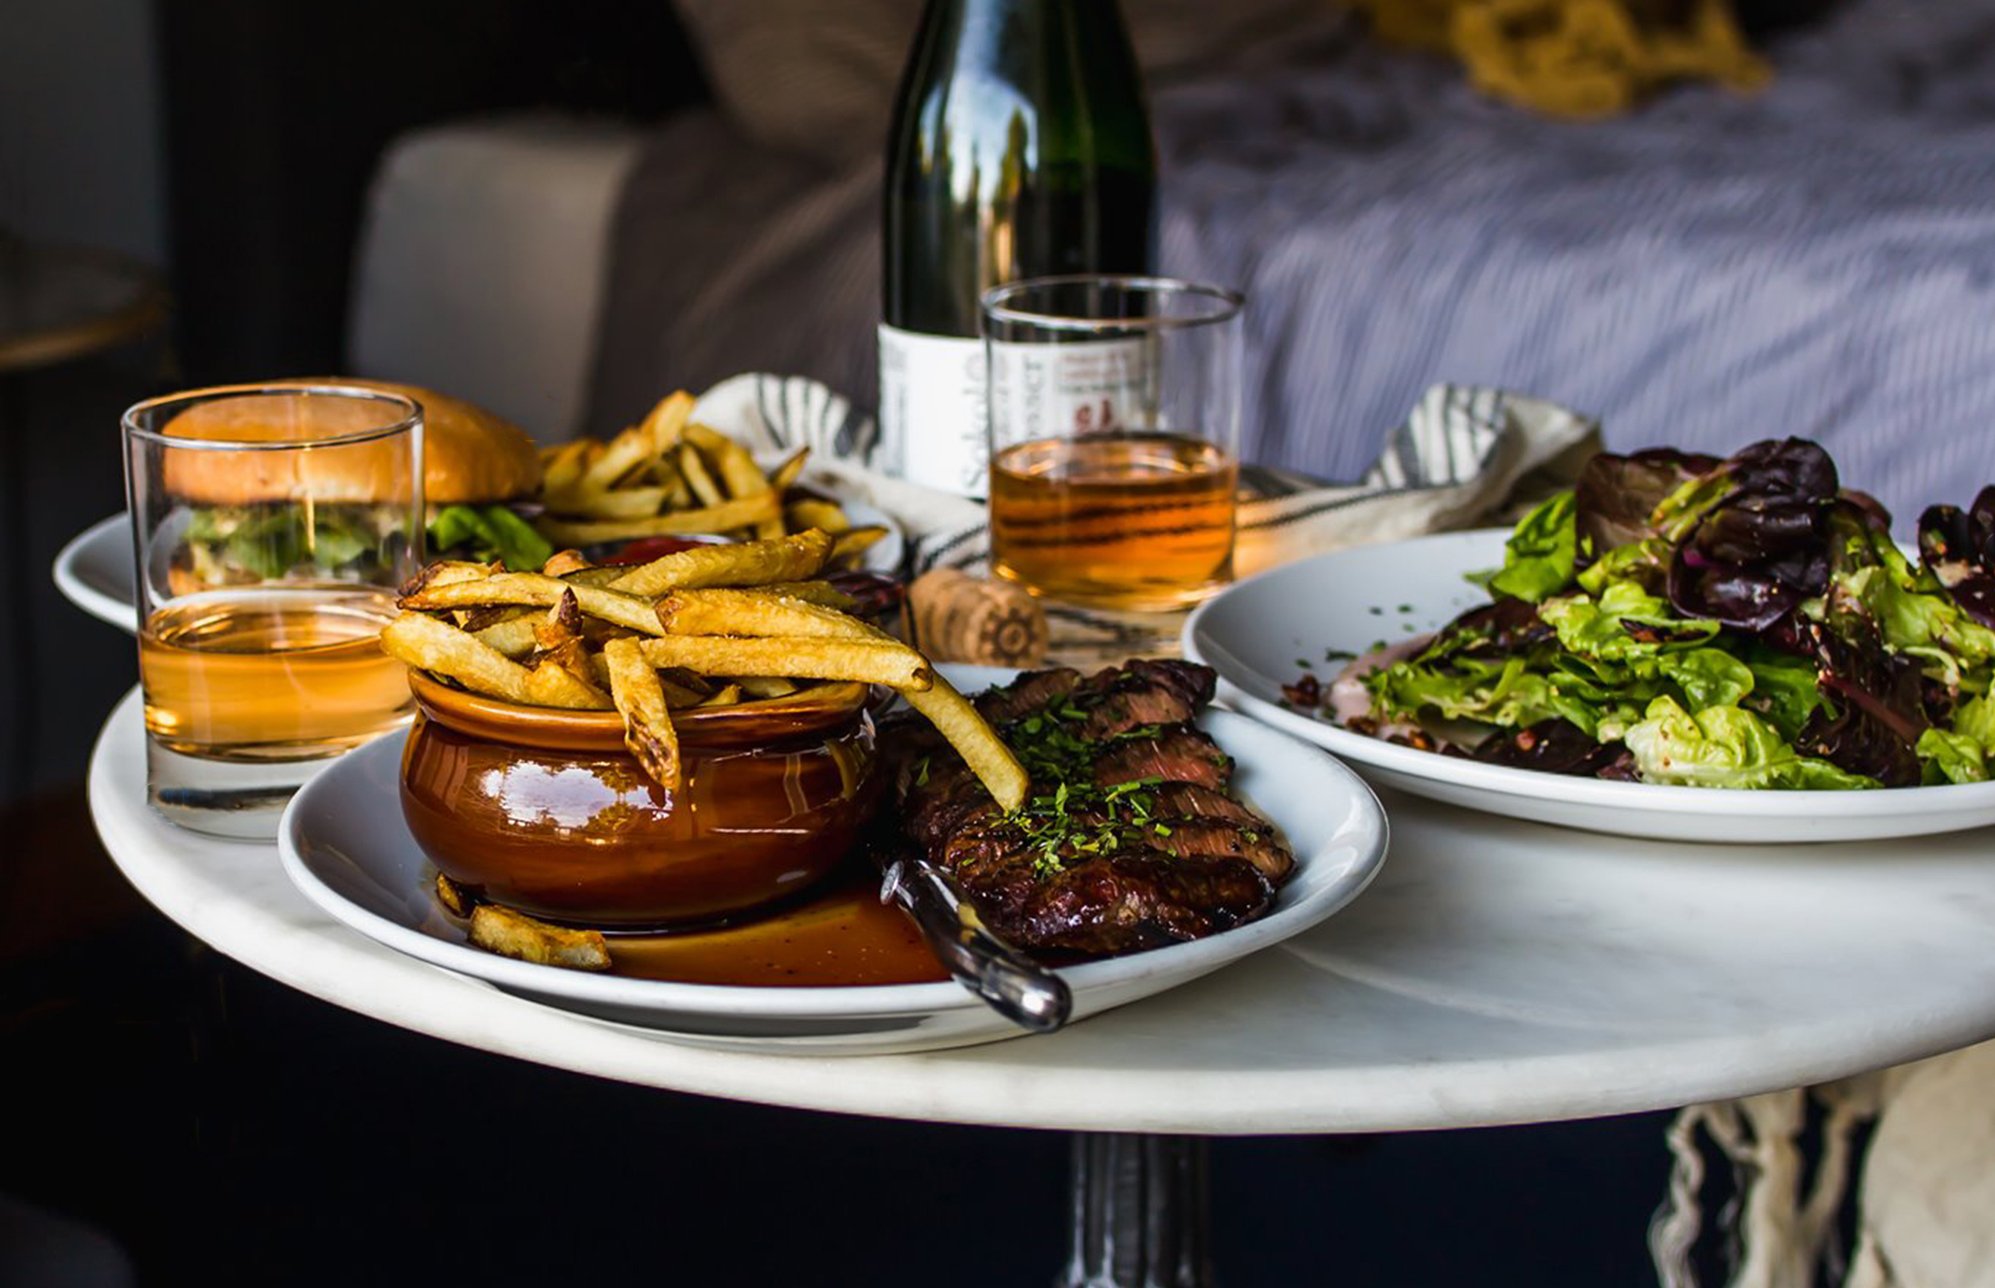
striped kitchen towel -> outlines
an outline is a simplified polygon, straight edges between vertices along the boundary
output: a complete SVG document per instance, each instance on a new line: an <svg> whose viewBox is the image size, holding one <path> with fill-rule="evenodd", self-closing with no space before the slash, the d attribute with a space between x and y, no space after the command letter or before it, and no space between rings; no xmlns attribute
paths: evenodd
<svg viewBox="0 0 1995 1288"><path fill-rule="evenodd" d="M1570 482L1584 458L1600 448L1597 422L1554 404L1499 390L1443 384L1432 387L1387 439L1382 454L1357 483L1331 485L1276 471L1244 468L1235 574L1243 577L1292 560L1350 545L1396 539L1501 520L1514 499ZM988 535L982 504L885 476L868 466L878 440L874 424L846 399L813 379L753 373L723 381L699 399L693 417L768 453L809 446L813 456L803 479L836 496L870 503L894 517L908 534L913 575L942 565L980 573L988 567Z"/></svg>

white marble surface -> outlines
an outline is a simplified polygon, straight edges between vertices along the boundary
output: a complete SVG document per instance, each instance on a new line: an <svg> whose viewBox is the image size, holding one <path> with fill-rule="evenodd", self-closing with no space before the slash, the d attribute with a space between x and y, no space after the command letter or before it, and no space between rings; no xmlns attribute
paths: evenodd
<svg viewBox="0 0 1995 1288"><path fill-rule="evenodd" d="M1392 795L1393 851L1381 877L1353 907L1307 934L1190 985L1052 1035L939 1054L853 1058L734 1054L679 1045L655 1033L568 1014L394 953L331 921L289 884L272 847L201 839L156 819L142 802L143 757L137 700L130 697L111 717L92 766L91 803L107 845L131 881L164 912L223 952L286 984L386 1022L498 1053L640 1084L776 1104L918 1119L1042 1127L1214 1133L1401 1130L1571 1118L1658 1108L1834 1078L1995 1037L1995 863L1988 831L1892 843L1764 847L1675 846L1555 830Z"/></svg>

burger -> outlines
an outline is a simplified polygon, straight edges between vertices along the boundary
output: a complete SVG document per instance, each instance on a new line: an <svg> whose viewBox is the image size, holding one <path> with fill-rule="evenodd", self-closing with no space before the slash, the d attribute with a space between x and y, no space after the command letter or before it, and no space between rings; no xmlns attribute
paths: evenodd
<svg viewBox="0 0 1995 1288"><path fill-rule="evenodd" d="M168 452L162 480L167 492L192 509L189 524L169 575L177 591L302 575L353 577L406 560L405 513L389 499L406 488L399 461L390 453L332 450L320 452ZM283 382L315 386L357 386L407 396L424 410L423 487L428 557L502 563L512 570L538 569L553 550L527 519L541 484L540 452L526 433L509 421L464 400L406 384L342 377ZM164 437L229 440L335 436L383 426L380 407L365 401L334 398L261 397L254 394L200 403L166 423Z"/></svg>

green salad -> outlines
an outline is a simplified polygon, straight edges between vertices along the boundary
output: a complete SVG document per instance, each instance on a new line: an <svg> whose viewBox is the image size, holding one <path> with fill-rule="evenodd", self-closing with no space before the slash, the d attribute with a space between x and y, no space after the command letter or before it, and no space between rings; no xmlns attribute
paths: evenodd
<svg viewBox="0 0 1995 1288"><path fill-rule="evenodd" d="M1346 676L1361 681L1370 707L1345 723L1369 733L1481 761L1576 775L1716 788L1853 789L1986 781L1995 765L1995 486L1984 488L1969 509L1936 504L1919 518L1917 557L1908 557L1891 537L1889 516L1871 497L1841 488L1828 454L1811 441L1788 439L1758 443L1725 460L1668 450L1594 457L1573 489L1546 500L1520 522L1507 541L1503 567L1479 577L1492 596L1398 660L1361 659Z"/></svg>

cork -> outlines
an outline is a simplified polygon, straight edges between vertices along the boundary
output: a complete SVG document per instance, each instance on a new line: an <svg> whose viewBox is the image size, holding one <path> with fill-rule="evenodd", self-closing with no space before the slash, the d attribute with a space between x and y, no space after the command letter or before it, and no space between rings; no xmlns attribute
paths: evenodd
<svg viewBox="0 0 1995 1288"><path fill-rule="evenodd" d="M918 642L932 660L1018 667L1036 666L1044 660L1048 644L1048 626L1042 606L1027 590L1009 582L978 580L956 569L934 569L913 581L907 598Z"/></svg>

